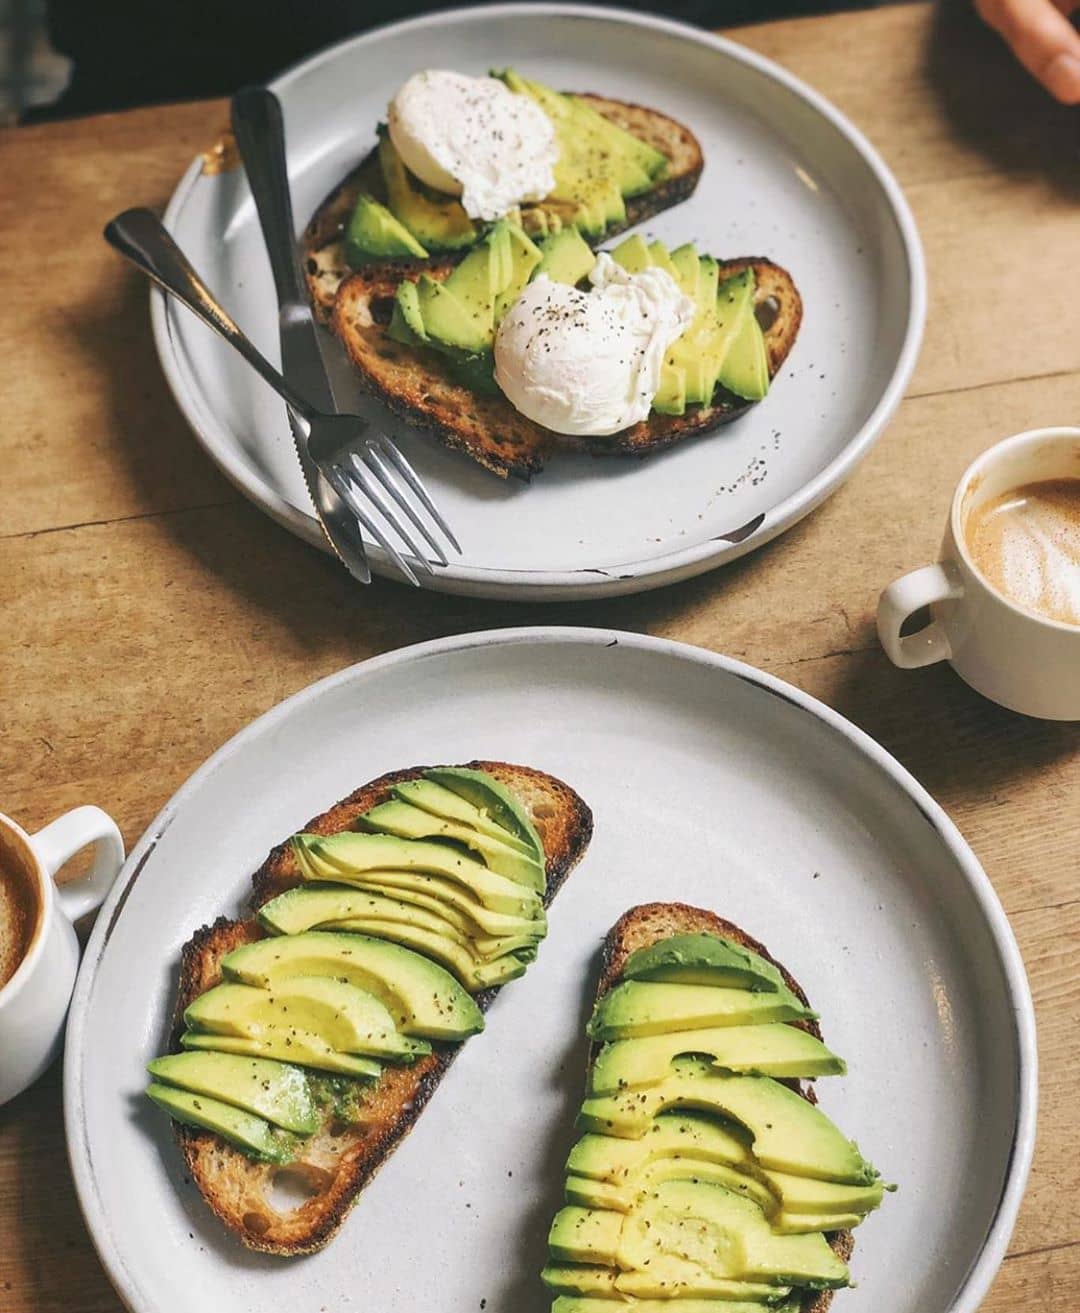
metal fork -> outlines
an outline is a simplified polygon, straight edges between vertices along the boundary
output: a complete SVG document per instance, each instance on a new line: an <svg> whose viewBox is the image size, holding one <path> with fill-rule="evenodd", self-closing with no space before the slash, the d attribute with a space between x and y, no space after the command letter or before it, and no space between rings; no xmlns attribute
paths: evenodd
<svg viewBox="0 0 1080 1313"><path fill-rule="evenodd" d="M433 563L445 566L449 560L436 532L440 531L451 548L461 553L456 538L411 465L388 436L370 433L370 424L358 415L327 414L310 405L250 342L206 286L157 217L147 209L129 209L105 226L105 239L151 279L176 298L241 354L288 406L316 466L374 541L409 582L420 587L417 571L430 575ZM380 516L414 557L409 562L393 544L376 517ZM365 583L371 578L364 562L363 573L339 551L346 566Z"/></svg>

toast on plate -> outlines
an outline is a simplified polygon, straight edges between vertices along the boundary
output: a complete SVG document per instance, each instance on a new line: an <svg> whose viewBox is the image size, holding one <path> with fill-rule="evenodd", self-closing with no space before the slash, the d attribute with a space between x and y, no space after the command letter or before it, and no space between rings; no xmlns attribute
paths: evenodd
<svg viewBox="0 0 1080 1313"><path fill-rule="evenodd" d="M446 1072L461 1044L433 1041L429 1050L409 1065L386 1065L374 1082L360 1088L357 1117L343 1121L330 1106L297 1155L283 1165L247 1155L214 1132L174 1120L174 1129L191 1178L218 1219L250 1249L285 1256L312 1253L330 1241L362 1190L413 1124ZM171 1052L179 1054L186 1009L222 981L222 958L268 936L256 916L271 900L303 884L295 843L286 842L273 849L254 876L250 918L240 921L221 920L198 931L183 948ZM546 878L545 907L586 849L592 832L592 814L579 796L562 781L532 768L496 762L473 762L461 771L484 772L508 792L525 812L542 845ZM314 840L355 830L359 818L398 796L393 790L425 777L430 768L419 767L387 774L363 786L310 822L304 833ZM296 1208L279 1207L272 1193L283 1176L308 1195ZM475 1004L485 1010L499 987L474 991Z"/></svg>
<svg viewBox="0 0 1080 1313"><path fill-rule="evenodd" d="M681 416L651 412L647 419L608 438L563 438L521 414L501 392L480 392L457 380L439 353L398 342L388 334L397 288L404 278L414 282L422 274L443 282L459 261L446 260L407 271L395 264L371 265L345 279L338 287L332 313L333 328L359 373L363 386L409 424L433 432L446 446L463 452L500 477L528 478L541 470L560 445L587 450L598 456L620 455L647 456L684 439L710 431L745 414L754 404L717 385L710 405L689 405ZM796 285L786 270L764 258L746 257L718 262L721 282L751 268L755 278L754 309L763 332L770 381L779 372L794 344L802 319L802 302Z"/></svg>
<svg viewBox="0 0 1080 1313"><path fill-rule="evenodd" d="M599 113L665 155L669 163L662 176L645 192L625 199L626 219L607 225L603 240L638 224L686 199L694 191L705 163L700 145L690 129L656 110L584 92L577 96ZM346 258L345 228L362 192L368 192L378 200L383 200L376 147L324 198L309 222L300 240L302 262L315 312L325 322L330 322L337 290L352 271ZM394 261L396 268L427 267L428 261Z"/></svg>
<svg viewBox="0 0 1080 1313"><path fill-rule="evenodd" d="M820 1045L821 1033L816 1016L809 1009L809 1003L802 988L788 970L771 956L767 949L739 927L709 911L677 903L654 903L635 907L626 912L607 935L602 951L601 970L596 995L597 1006L590 1028L594 1040L589 1057L590 1096L583 1109L582 1124L587 1133L572 1152L568 1164L568 1202L579 1205L586 1201L576 1198L569 1184L576 1179L579 1188L595 1189L604 1172L595 1170L599 1161L594 1147L597 1142L613 1144L620 1150L625 1150L628 1141L618 1138L612 1140L606 1137L621 1136L626 1128L607 1129L614 1125L612 1121L595 1120L609 1114L612 1100L595 1099L597 1060L602 1051L627 1047L608 1042L601 1046L597 1024L600 1004L618 987L626 984L625 972L631 956L671 941L675 944L681 942L676 937L718 936L729 944L745 950L767 963L778 990L790 991L787 997L792 1006L782 1028L794 1026L818 1042L813 1048L833 1061L832 1071L843 1071L843 1064ZM545 1269L544 1278L556 1297L555 1310L559 1313L584 1313L605 1307L592 1296L602 1294L602 1288L596 1283L601 1270L597 1268L576 1269L574 1265L562 1266L568 1260L555 1256L553 1249L552 1265ZM762 1287L752 1294L740 1296L730 1282L719 1282L728 1289L712 1293L712 1298L760 1301L762 1313L771 1307L777 1313L825 1313L831 1303L835 1289L778 1290L768 1294L769 1287ZM853 1159L866 1173L860 1178L864 1183L857 1188L864 1196L861 1207L867 1212L877 1205L885 1189L872 1168L861 1159L855 1146L842 1140L838 1142L853 1155ZM821 1231L839 1263L833 1277L835 1285L847 1284L840 1264L846 1264L853 1251L853 1239L850 1229L829 1230L822 1224ZM609 1062L602 1082L607 1090L613 1090L624 1108L634 1109L639 1100L644 1103L647 1091L633 1081L615 1080L616 1070ZM562 1243L567 1243L566 1230L570 1232L569 1243L575 1243L577 1235L586 1236L590 1229L589 1219L581 1217L582 1207L563 1209L569 1225L563 1227ZM703 1306L705 1298L685 1289L661 1295L658 1290L646 1292L647 1307L654 1311L659 1308L658 1298L681 1298L690 1300L694 1307ZM801 1080L776 1077L777 1081L795 1092L811 1105L817 1103L812 1085ZM708 1106L705 1100L696 1102L692 1099L673 1102L659 1102L657 1106L667 1113L685 1107L701 1119L701 1109ZM657 976L672 983L659 987L678 992L684 987L677 983L679 975L668 970L667 974L655 972L645 978L655 980ZM586 1170L584 1153L578 1156L588 1140L592 1160L587 1172L594 1178L591 1183L573 1175ZM671 1153L672 1159L685 1161L688 1155L693 1158L693 1151L680 1142ZM636 1295L612 1288L603 1293L606 1298L616 1297L633 1302ZM585 1207L598 1208L626 1208L626 1204L590 1202ZM656 1180L680 1176L680 1171L671 1171L653 1178L649 1189L656 1190ZM697 1036L714 1036L735 1033L731 1030L699 1031ZM753 1189L759 1191L761 1187L752 1181L749 1185L727 1185L727 1189ZM697 1165L698 1170L709 1162L723 1161L722 1157L710 1159L707 1153ZM782 997L779 993L772 995L761 993L751 996L757 1000ZM673 955L668 949L667 962L679 962L681 949ZM734 1068L734 1072L747 1071L754 1075L760 1074L748 1066ZM675 1036L680 1040L695 1033L692 1028ZM730 1128L733 1124L721 1116L716 1124ZM716 1070L724 1070L724 1059L716 1058ZM682 1169L681 1175L697 1185L698 1181ZM633 1182L633 1176L624 1175L610 1178ZM804 1230L815 1228L822 1219L814 1219ZM825 1191L836 1191L838 1186L825 1184ZM718 992L730 995L736 991L727 989ZM825 1074L831 1068L823 1066L818 1069ZM742 1309L751 1305L739 1302L737 1306ZM765 1180L768 1175L758 1172L759 1179ZM775 1020L783 1021L783 1014L776 1014ZM654 1026L647 1034L656 1034L658 1029ZM677 1311L680 1304L676 1301L671 1307ZM687 1052L692 1048L692 1040L687 1042ZM659 1123L652 1122L652 1128L659 1129ZM558 1222L551 1231L554 1239ZM623 1168L624 1173L639 1169ZM603 1036L610 1040L610 1030ZM813 1242L821 1246L820 1237ZM727 1307L722 1303L711 1307ZM702 1049L707 1054L714 1050ZM759 1032L766 1028L757 1026Z"/></svg>

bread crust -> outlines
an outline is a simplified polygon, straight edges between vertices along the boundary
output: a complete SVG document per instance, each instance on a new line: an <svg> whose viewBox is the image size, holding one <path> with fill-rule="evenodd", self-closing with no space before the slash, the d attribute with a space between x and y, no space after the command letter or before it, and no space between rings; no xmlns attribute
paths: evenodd
<svg viewBox="0 0 1080 1313"><path fill-rule="evenodd" d="M619 982L628 957L633 952L677 934L709 933L719 935L738 943L759 955L778 969L787 987L809 1008L810 1004L803 989L787 968L769 953L766 947L737 925L708 910L679 903L650 903L630 908L615 924L605 939L601 960L601 972L596 993L597 1001ZM801 1313L826 1313L832 1302L834 1290L805 1293L801 1306ZM848 1262L854 1249L854 1240L851 1231L837 1231L827 1236L830 1246L844 1262ZM812 1086L795 1081L784 1081L812 1103L817 1103ZM795 1025L822 1039L817 1020L789 1023ZM593 1045L590 1055L590 1064L598 1046Z"/></svg>
<svg viewBox="0 0 1080 1313"><path fill-rule="evenodd" d="M249 1158L214 1133L174 1123L175 1134L192 1180L215 1216L250 1249L282 1256L297 1256L318 1251L333 1237L361 1192L414 1124L462 1045L433 1042L432 1053L409 1066L386 1066L364 1100L362 1124L349 1127L336 1125L330 1117L307 1143L299 1161L284 1169ZM488 771L525 803L543 840L547 871L546 906L584 853L592 834L592 812L567 784L534 768L475 760L467 766ZM240 922L223 918L197 931L182 949L179 986L173 1023L172 1050L178 1052L184 1010L198 995L221 981L220 960L236 947L265 937L254 915ZM392 785L420 777L426 766L386 774L358 789L307 824L305 832L327 835L348 829L358 816L389 797ZM253 877L251 912L300 880L288 841L275 847ZM311 1187L311 1196L289 1213L275 1209L270 1198L275 1179L283 1171ZM495 987L476 995L477 1004L485 1011L499 990Z"/></svg>

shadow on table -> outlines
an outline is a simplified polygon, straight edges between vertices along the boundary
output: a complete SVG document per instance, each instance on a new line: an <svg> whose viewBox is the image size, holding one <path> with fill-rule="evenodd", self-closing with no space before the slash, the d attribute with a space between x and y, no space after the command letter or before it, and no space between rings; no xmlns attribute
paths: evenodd
<svg viewBox="0 0 1080 1313"><path fill-rule="evenodd" d="M934 6L925 58L929 84L952 128L966 143L982 151L1000 171L1040 172L1067 196L1080 196L1080 137L1076 109L1058 104L1017 61L1000 37L980 20L968 0L944 0Z"/></svg>

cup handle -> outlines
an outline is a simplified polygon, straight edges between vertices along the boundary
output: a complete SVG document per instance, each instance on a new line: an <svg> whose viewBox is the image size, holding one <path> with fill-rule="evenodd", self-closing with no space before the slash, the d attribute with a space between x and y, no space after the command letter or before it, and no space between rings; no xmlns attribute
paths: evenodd
<svg viewBox="0 0 1080 1313"><path fill-rule="evenodd" d="M914 634L901 636L901 629L906 620L919 609L933 603L959 598L964 593L961 577L946 563L937 563L913 571L890 584L880 595L877 612L877 628L880 641L890 660L898 667L906 669L917 668L950 658L952 654L949 640L941 621L934 620Z"/></svg>
<svg viewBox="0 0 1080 1313"><path fill-rule="evenodd" d="M58 900L65 915L73 922L96 910L107 895L125 860L125 851L122 837L114 821L100 808L88 805L76 808L53 821L31 837L31 844L48 877L53 878L62 866L83 847L93 843L95 850L94 863L89 873L76 882L57 886Z"/></svg>

